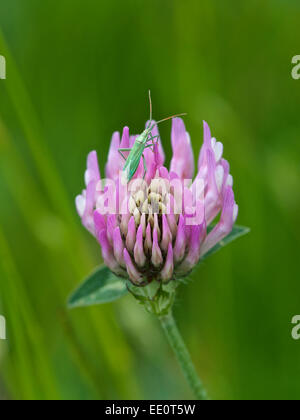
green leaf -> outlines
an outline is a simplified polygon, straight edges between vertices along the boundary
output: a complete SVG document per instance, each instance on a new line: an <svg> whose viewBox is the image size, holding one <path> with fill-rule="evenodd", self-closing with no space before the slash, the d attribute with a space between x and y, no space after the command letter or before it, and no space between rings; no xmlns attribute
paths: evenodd
<svg viewBox="0 0 300 420"><path fill-rule="evenodd" d="M68 303L68 308L82 307L111 302L116 300L128 293L125 280L120 278L115 275L105 266L101 266L96 269L70 297Z"/></svg>
<svg viewBox="0 0 300 420"><path fill-rule="evenodd" d="M221 249L235 240L249 233L250 232L250 228L242 226L236 225L233 228L232 232L221 241L217 244L205 254L202 257L200 262L204 261L207 258L214 254ZM214 227L213 225L209 230L211 231Z"/></svg>

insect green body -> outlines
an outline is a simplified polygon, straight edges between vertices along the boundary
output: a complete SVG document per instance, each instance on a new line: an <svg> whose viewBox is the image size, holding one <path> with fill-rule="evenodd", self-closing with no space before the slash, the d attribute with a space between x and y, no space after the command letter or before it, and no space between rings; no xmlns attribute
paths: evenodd
<svg viewBox="0 0 300 420"><path fill-rule="evenodd" d="M149 90L150 112L150 120L148 126L137 138L132 148L127 148L119 149L119 152L126 162L123 169L123 175L127 182L130 182L134 176L139 166L141 158L143 158L144 170L144 179L147 171L146 160L144 154L144 150L148 148L152 148L153 153L155 145L154 140L158 141L158 135L152 136L152 131L156 125L163 121L176 117L174 116L166 118L157 122L152 122L152 106L150 92ZM130 152L127 158L124 156L123 152ZM176 116L184 115L186 114L180 114Z"/></svg>
<svg viewBox="0 0 300 420"><path fill-rule="evenodd" d="M154 137L151 135L151 131L155 125L153 125L146 129L145 129L141 135L139 135L131 149L119 149L119 151L123 157L126 161L123 169L123 173L126 178L128 183L132 179L136 172L139 166L141 158L143 158L144 168L144 178L147 170L146 162L144 154L144 150L151 147L154 147L154 140L158 136ZM128 158L126 159L122 152L127 152L130 151Z"/></svg>

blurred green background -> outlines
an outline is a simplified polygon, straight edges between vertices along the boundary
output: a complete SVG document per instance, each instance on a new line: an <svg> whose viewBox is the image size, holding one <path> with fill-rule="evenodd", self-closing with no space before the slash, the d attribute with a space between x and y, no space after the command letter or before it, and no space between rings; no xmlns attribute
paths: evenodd
<svg viewBox="0 0 300 420"><path fill-rule="evenodd" d="M0 80L0 312L6 317L8 341L0 341L0 398L21 399L179 399L192 397L157 322L129 297L111 305L68 312L65 306L67 296L89 271L102 260L98 244L81 226L74 207L74 197L82 190L86 156L91 149L97 149L103 173L112 132L128 124L133 132L140 132L148 115L147 89L152 89L155 117L187 111L186 124L191 136L196 158L202 142L202 119L208 120L214 134L224 145L234 178L236 198L240 207L239 224L250 225L252 232L207 261L194 275L193 282L180 290L175 313L195 363L212 398L229 399L300 399L300 343L291 339L291 318L300 312L299 254L300 168L300 82L291 78L291 58L300 52L300 6L297 0L250 1L188 0L141 0L87 1L69 0L11 0L1 5L0 26L0 53L7 59L7 80ZM168 162L170 158L170 123L160 126Z"/></svg>

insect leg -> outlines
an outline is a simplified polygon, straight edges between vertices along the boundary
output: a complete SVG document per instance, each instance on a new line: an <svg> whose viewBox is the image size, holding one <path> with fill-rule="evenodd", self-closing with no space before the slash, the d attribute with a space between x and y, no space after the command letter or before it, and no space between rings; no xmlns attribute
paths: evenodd
<svg viewBox="0 0 300 420"><path fill-rule="evenodd" d="M154 139L157 139L156 144L158 143L159 135L155 135L157 136L152 136L146 141L148 142L152 141L152 144L146 146L145 148L152 147L152 152L154 152L154 145L155 147Z"/></svg>
<svg viewBox="0 0 300 420"><path fill-rule="evenodd" d="M146 160L144 154L142 156L143 159L144 171L143 181L144 180L147 172L147 167Z"/></svg>
<svg viewBox="0 0 300 420"><path fill-rule="evenodd" d="M152 134L150 138L148 138L147 142L148 142L152 141L152 143L154 139L159 138L159 135L152 136Z"/></svg>
<svg viewBox="0 0 300 420"><path fill-rule="evenodd" d="M118 149L118 151L119 153L126 162L127 159L122 152L129 152L133 149L129 148L123 148L125 149L121 148L123 149Z"/></svg>

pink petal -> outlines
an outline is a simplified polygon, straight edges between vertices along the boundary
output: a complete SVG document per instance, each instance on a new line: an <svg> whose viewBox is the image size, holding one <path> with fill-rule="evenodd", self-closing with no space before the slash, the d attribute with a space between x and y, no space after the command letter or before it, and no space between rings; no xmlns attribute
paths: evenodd
<svg viewBox="0 0 300 420"><path fill-rule="evenodd" d="M119 271L119 266L114 256L112 247L111 246L108 240L106 232L103 229L99 234L98 239L102 249L102 256L105 263L112 271L117 272Z"/></svg>
<svg viewBox="0 0 300 420"><path fill-rule="evenodd" d="M126 248L124 250L124 260L127 268L127 272L131 280L134 284L139 285L143 282L143 278L142 276L135 267L128 252Z"/></svg>
<svg viewBox="0 0 300 420"><path fill-rule="evenodd" d="M130 140L129 129L126 125L123 129L123 131L120 145L120 149L126 149L130 148ZM122 151L123 156L122 157L120 153L117 167L118 165L118 173L123 170L125 163L126 160L130 152L128 151ZM126 177L126 173L124 172L122 175Z"/></svg>
<svg viewBox="0 0 300 420"><path fill-rule="evenodd" d="M101 214L101 213L96 210L94 212L94 222L96 235L98 238L99 233L103 230L106 230L106 221L105 216Z"/></svg>
<svg viewBox="0 0 300 420"><path fill-rule="evenodd" d="M117 226L114 230L113 237L113 241L114 255L118 263L119 264L124 267L125 266L124 255L124 244L121 235L120 228L118 227Z"/></svg>
<svg viewBox="0 0 300 420"><path fill-rule="evenodd" d="M151 260L153 265L156 267L160 267L163 262L163 258L162 255L158 242L158 233L156 228L154 228L153 233L153 239L152 256Z"/></svg>
<svg viewBox="0 0 300 420"><path fill-rule="evenodd" d="M136 226L135 221L133 215L130 219L128 226L128 231L126 239L126 246L128 250L128 251L132 253L134 249L136 238Z"/></svg>
<svg viewBox="0 0 300 420"><path fill-rule="evenodd" d="M224 181L225 172L224 171L224 167L220 164L219 163L216 167L215 174L215 179L217 187L219 194L222 192Z"/></svg>
<svg viewBox="0 0 300 420"><path fill-rule="evenodd" d="M126 125L123 129L122 137L120 147L123 148L129 148L130 146L130 142L129 129Z"/></svg>
<svg viewBox="0 0 300 420"><path fill-rule="evenodd" d="M157 167L159 167L163 165L165 160L165 156L161 141L160 137L158 137L158 146L156 151L155 154L155 160ZM152 131L152 136L159 136L159 132L158 127L159 126L155 125ZM145 155L147 157L149 150L151 153L151 148L150 150L148 149ZM147 121L146 124L146 129L148 126L150 121ZM154 143L157 142L157 138L156 140L155 138ZM152 121L153 124L156 121Z"/></svg>
<svg viewBox="0 0 300 420"><path fill-rule="evenodd" d="M205 222L201 225L199 225L190 227L189 249L186 257L178 269L178 273L184 273L186 274L190 272L198 262L200 260L201 252L201 247L203 243L205 237L206 231L206 226Z"/></svg>
<svg viewBox="0 0 300 420"><path fill-rule="evenodd" d="M143 267L145 265L146 261L146 257L144 251L143 231L143 227L140 225L138 229L136 239L136 243L134 249L134 255L135 261L139 267Z"/></svg>
<svg viewBox="0 0 300 420"><path fill-rule="evenodd" d="M148 255L149 254L153 251L152 250L153 243L152 240L151 227L150 223L148 223L146 231L146 237L144 247L145 245L145 249Z"/></svg>
<svg viewBox="0 0 300 420"><path fill-rule="evenodd" d="M163 251L167 252L168 248L170 243L172 243L172 236L168 223L167 218L165 214L163 214L162 217L162 236L161 247Z"/></svg>
<svg viewBox="0 0 300 420"><path fill-rule="evenodd" d="M174 118L172 121L172 132L171 137L172 141L173 157L171 162L170 171L177 173L181 179L192 179L194 172L194 157L190 139L189 134L185 131L185 126L181 118Z"/></svg>
<svg viewBox="0 0 300 420"><path fill-rule="evenodd" d="M85 197L86 191L84 191L84 193L80 195L77 196L75 200L76 208L79 216L82 218L85 210L86 204L86 195Z"/></svg>
<svg viewBox="0 0 300 420"><path fill-rule="evenodd" d="M95 231L94 218L93 216L95 203L96 185L96 181L92 181L88 184L86 192L86 204L84 213L82 218L82 222L85 227L94 235L95 235Z"/></svg>
<svg viewBox="0 0 300 420"><path fill-rule="evenodd" d="M158 214L154 214L154 228L157 232L157 237L159 242L161 238L161 231L158 218Z"/></svg>
<svg viewBox="0 0 300 420"><path fill-rule="evenodd" d="M116 216L115 214L111 214L107 216L107 236L110 243L113 244L113 242L114 230L117 224Z"/></svg>
<svg viewBox="0 0 300 420"><path fill-rule="evenodd" d="M141 219L140 224L142 228L143 236L144 238L146 235L146 214L143 213L141 217Z"/></svg>
<svg viewBox="0 0 300 420"><path fill-rule="evenodd" d="M121 216L121 220L120 227L121 231L124 236L127 236L128 232L128 226L130 219L132 216L128 213L129 214L124 214Z"/></svg>
<svg viewBox="0 0 300 420"><path fill-rule="evenodd" d="M231 232L237 216L237 207L235 202L234 195L232 188L228 186L226 189L223 206L221 217L219 223L215 227L209 234L206 239L201 250L201 256L206 253L219 242Z"/></svg>
<svg viewBox="0 0 300 420"><path fill-rule="evenodd" d="M183 258L185 254L186 246L185 222L183 215L180 215L175 245L174 248L174 258L176 263L182 261Z"/></svg>
<svg viewBox="0 0 300 420"><path fill-rule="evenodd" d="M166 180L169 180L169 172L167 168L163 166L162 165L159 169L159 174L160 178L162 178Z"/></svg>
<svg viewBox="0 0 300 420"><path fill-rule="evenodd" d="M201 245L202 245L205 238L206 232L206 227L205 223L201 225L199 225L193 226L191 232L189 244L189 252L186 259L193 267L199 260L200 258L201 249Z"/></svg>
<svg viewBox="0 0 300 420"><path fill-rule="evenodd" d="M201 199L196 201L195 205L194 205L190 208L186 209L189 211L185 216L185 223L187 227L192 226L198 225L202 225L204 223L205 219L205 210L204 201Z"/></svg>
<svg viewBox="0 0 300 420"><path fill-rule="evenodd" d="M224 197L226 190L227 186L233 187L233 179L231 175L230 174L230 166L227 160L223 159L221 159L221 162L220 162L224 169L224 176L222 192L223 197Z"/></svg>
<svg viewBox="0 0 300 420"><path fill-rule="evenodd" d="M118 151L120 147L120 136L119 132L115 132L112 137L110 148L108 156L108 159L105 171L106 171L106 178L116 179L118 175L119 171L122 167L122 161L121 163L122 158Z"/></svg>
<svg viewBox="0 0 300 420"><path fill-rule="evenodd" d="M205 204L206 220L208 225L216 217L220 210L221 202L221 195L218 189L216 181L216 164L213 152L211 150L207 150L207 162L208 166L207 183L207 191L205 197Z"/></svg>
<svg viewBox="0 0 300 420"><path fill-rule="evenodd" d="M211 141L212 147L215 157L216 162L219 162L221 160L223 153L223 144L221 142L217 142L215 138L214 137Z"/></svg>
<svg viewBox="0 0 300 420"><path fill-rule="evenodd" d="M210 149L211 149L211 132L208 124L204 121L203 120L204 132L204 142L202 148L201 147L198 163L198 171L201 171L201 169L205 164L206 166L207 150Z"/></svg>
<svg viewBox="0 0 300 420"><path fill-rule="evenodd" d="M161 272L161 278L163 282L167 282L171 280L173 275L174 267L173 250L171 242L168 247L168 251L165 265L163 268Z"/></svg>
<svg viewBox="0 0 300 420"><path fill-rule="evenodd" d="M172 223L177 220L178 220L178 215L182 214L184 210L183 204L184 206L183 186L181 180L176 180L176 186L173 181L172 188L176 191L174 197L172 194L168 194L167 201L167 212L171 222ZM171 229L173 234L173 227L176 231L177 227L174 226L169 225Z"/></svg>
<svg viewBox="0 0 300 420"><path fill-rule="evenodd" d="M170 230L172 235L172 239L176 238L177 232L177 224L175 215L172 213L168 214L167 213L167 218Z"/></svg>
<svg viewBox="0 0 300 420"><path fill-rule="evenodd" d="M86 187L91 181L95 181L98 182L100 179L100 173L98 164L97 151L93 151L89 153L87 160L87 169L85 173L85 179Z"/></svg>

